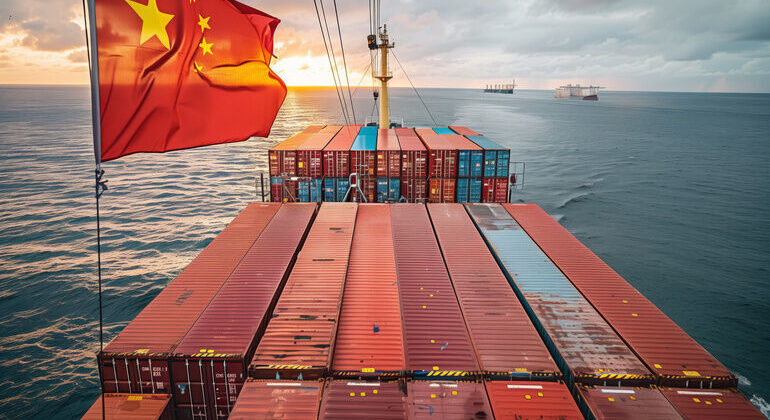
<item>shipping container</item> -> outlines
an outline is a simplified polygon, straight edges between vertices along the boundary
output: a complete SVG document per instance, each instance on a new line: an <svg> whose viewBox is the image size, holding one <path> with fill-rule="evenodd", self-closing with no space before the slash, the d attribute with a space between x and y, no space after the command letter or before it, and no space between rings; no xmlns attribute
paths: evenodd
<svg viewBox="0 0 770 420"><path fill-rule="evenodd" d="M300 420L315 419L319 409L323 383L316 381L269 381L249 380L245 384L229 418L231 420L251 420L255 419L288 420Z"/></svg>
<svg viewBox="0 0 770 420"><path fill-rule="evenodd" d="M456 294L475 349L479 365L485 376L510 379L537 380L554 380L561 376L559 371L538 333L496 262L462 204L428 204L429 214Z"/></svg>
<svg viewBox="0 0 770 420"><path fill-rule="evenodd" d="M303 142L297 146L297 175L302 177L323 178L323 150L336 135L343 126L326 126L318 132L310 136Z"/></svg>
<svg viewBox="0 0 770 420"><path fill-rule="evenodd" d="M377 203L396 202L402 197L400 190L401 186L400 178L377 178Z"/></svg>
<svg viewBox="0 0 770 420"><path fill-rule="evenodd" d="M116 420L130 419L135 420L174 420L173 408L171 404L169 395L127 394L104 394L104 411L102 403L102 396L99 396L94 403L81 419L84 420L103 420L101 419Z"/></svg>
<svg viewBox="0 0 770 420"><path fill-rule="evenodd" d="M427 165L428 159L427 150L424 145L420 140L413 128L396 128L395 131L396 132L401 150L401 174L402 178L427 178L428 174Z"/></svg>
<svg viewBox="0 0 770 420"><path fill-rule="evenodd" d="M350 149L358 134L361 127L360 125L350 125L342 128L328 144L323 150L324 177L341 178L347 178L350 174Z"/></svg>
<svg viewBox="0 0 770 420"><path fill-rule="evenodd" d="M458 150L456 146L450 142L451 135L438 135L431 129L416 129L415 131L423 142L428 151L428 176L431 178L444 178L453 179L457 177L458 163Z"/></svg>
<svg viewBox="0 0 770 420"><path fill-rule="evenodd" d="M273 203L251 203L163 290L104 349L98 357L102 381L102 391L108 393L122 392L131 393L170 393L169 359L175 348L192 326L246 253L281 205Z"/></svg>
<svg viewBox="0 0 770 420"><path fill-rule="evenodd" d="M371 126L361 128L350 150L351 173L358 173L358 180L361 189L367 202L374 203L377 199L377 170L376 163L378 128Z"/></svg>
<svg viewBox="0 0 770 420"><path fill-rule="evenodd" d="M286 179L279 177L271 177L271 201L279 203L282 202L293 202L298 200L298 183L296 180ZM285 187L283 186L285 181Z"/></svg>
<svg viewBox="0 0 770 420"><path fill-rule="evenodd" d="M486 381L485 387L495 418L500 419L548 419L571 420L582 420L583 417L567 387L562 382L534 382Z"/></svg>
<svg viewBox="0 0 770 420"><path fill-rule="evenodd" d="M486 178L499 177L507 178L509 174L510 154L510 150L505 148L489 139L483 136L469 135L465 135L484 150L483 176Z"/></svg>
<svg viewBox="0 0 770 420"><path fill-rule="evenodd" d="M408 203L422 203L427 201L427 178L413 178L401 177L401 194Z"/></svg>
<svg viewBox="0 0 770 420"><path fill-rule="evenodd" d="M260 341L250 367L251 376L258 379L315 379L323 376L330 367L350 249L357 208L355 203L323 203L320 209L278 301L267 328Z"/></svg>
<svg viewBox="0 0 770 420"><path fill-rule="evenodd" d="M528 236L500 204L468 204L466 207L498 260L500 265L562 371L569 386L574 382L605 385L648 385L655 379L652 375L604 320Z"/></svg>
<svg viewBox="0 0 770 420"><path fill-rule="evenodd" d="M298 182L297 193L298 202L310 203L311 202L318 202L322 201L323 195L323 190L322 186L323 180L320 178L315 178L308 181L302 181Z"/></svg>
<svg viewBox="0 0 770 420"><path fill-rule="evenodd" d="M402 325L393 245L391 233L390 208L384 204L363 204L358 207L355 228L342 301L342 306L332 366L335 376L348 377L396 377L405 369L404 348L402 334Z"/></svg>
<svg viewBox="0 0 770 420"><path fill-rule="evenodd" d="M475 382L429 381L415 381L407 383L408 407L408 416L409 420L430 419L495 419L483 384Z"/></svg>
<svg viewBox="0 0 770 420"><path fill-rule="evenodd" d="M456 202L460 203L464 203L468 202L473 203L480 203L482 194L482 179L478 178L457 178Z"/></svg>
<svg viewBox="0 0 770 420"><path fill-rule="evenodd" d="M482 202L489 203L503 203L508 202L508 178L484 178L482 188Z"/></svg>
<svg viewBox="0 0 770 420"><path fill-rule="evenodd" d="M349 188L349 178L324 178L324 201L331 202L341 202L346 200L344 200Z"/></svg>
<svg viewBox="0 0 770 420"><path fill-rule="evenodd" d="M483 172L484 151L480 150L458 150L458 177L481 177Z"/></svg>
<svg viewBox="0 0 770 420"><path fill-rule="evenodd" d="M322 130L324 126L310 126L301 132L294 135L275 146L270 149L268 153L269 163L269 175L277 177L284 175L291 176L296 176L297 163L296 159L297 155L296 153L297 147L303 143L314 134Z"/></svg>
<svg viewBox="0 0 770 420"><path fill-rule="evenodd" d="M467 377L475 375L479 370L473 347L427 213L426 206L418 204L391 204L390 208L394 249L402 314L407 371L416 377Z"/></svg>
<svg viewBox="0 0 770 420"><path fill-rule="evenodd" d="M316 209L316 204L290 203L282 206L181 342L175 349L171 367L174 393L178 419L226 419L229 414L247 375L248 364L259 340L266 327L271 314Z"/></svg>
<svg viewBox="0 0 770 420"><path fill-rule="evenodd" d="M319 420L331 420L366 419L399 420L407 418L407 399L403 382L376 382L354 381L327 381L324 387L321 405L318 417Z"/></svg>
<svg viewBox="0 0 770 420"><path fill-rule="evenodd" d="M430 203L451 203L456 202L455 196L457 181L457 179L431 178L429 182L430 186L429 196L428 198Z"/></svg>
<svg viewBox="0 0 770 420"><path fill-rule="evenodd" d="M702 390L675 388L663 388L661 391L664 396L685 420L720 420L724 419L737 420L767 420L765 416L748 400L739 392L735 390L726 390L706 389Z"/></svg>
<svg viewBox="0 0 770 420"><path fill-rule="evenodd" d="M504 206L531 238L543 249L545 253L607 321L651 371L658 375L663 385L703 388L737 386L736 377L652 303L546 213L536 205L508 205Z"/></svg>
<svg viewBox="0 0 770 420"><path fill-rule="evenodd" d="M401 151L398 138L395 129L380 129L378 133L377 142L377 159L376 166L378 178L400 178L401 174Z"/></svg>
<svg viewBox="0 0 770 420"><path fill-rule="evenodd" d="M638 387L607 387L597 386L593 387L577 386L577 397L578 403L586 418L592 420L612 420L616 419L625 420L673 420L682 418L658 389Z"/></svg>
<svg viewBox="0 0 770 420"><path fill-rule="evenodd" d="M466 136L471 135L482 135L467 127L463 126L449 126L449 128L455 132L455 133Z"/></svg>

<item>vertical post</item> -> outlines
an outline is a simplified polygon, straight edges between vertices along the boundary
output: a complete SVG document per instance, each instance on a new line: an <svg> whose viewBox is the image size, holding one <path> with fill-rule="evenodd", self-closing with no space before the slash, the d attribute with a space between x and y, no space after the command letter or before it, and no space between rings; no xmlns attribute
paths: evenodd
<svg viewBox="0 0 770 420"><path fill-rule="evenodd" d="M260 172L260 190L262 201L263 202L265 201L264 182L264 173Z"/></svg>
<svg viewBox="0 0 770 420"><path fill-rule="evenodd" d="M381 85L379 111L379 128L390 128L389 107L388 81L392 78L388 73L388 49L393 47L393 45L389 43L389 39L386 26L385 25L379 34L380 39L380 43L378 46L380 50L380 74L376 78L381 81Z"/></svg>

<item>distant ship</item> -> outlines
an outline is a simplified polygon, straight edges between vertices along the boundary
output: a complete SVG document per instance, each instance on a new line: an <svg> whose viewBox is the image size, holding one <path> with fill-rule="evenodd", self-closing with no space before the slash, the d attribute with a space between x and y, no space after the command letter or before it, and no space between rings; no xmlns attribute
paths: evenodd
<svg viewBox="0 0 770 420"><path fill-rule="evenodd" d="M565 98L578 97L584 100L598 100L598 90L604 88L604 87L590 85L586 86L568 84L559 87L555 89L555 98Z"/></svg>
<svg viewBox="0 0 770 420"><path fill-rule="evenodd" d="M512 84L491 84L486 86L484 90L485 93L496 93L513 94L516 86L515 79L514 79Z"/></svg>

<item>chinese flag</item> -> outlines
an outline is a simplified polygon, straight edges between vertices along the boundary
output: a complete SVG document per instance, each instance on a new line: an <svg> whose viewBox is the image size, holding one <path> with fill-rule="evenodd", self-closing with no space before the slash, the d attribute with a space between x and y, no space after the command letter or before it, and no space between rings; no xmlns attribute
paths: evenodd
<svg viewBox="0 0 770 420"><path fill-rule="evenodd" d="M273 51L273 34L280 20L233 0L95 0L96 12L101 122L101 161L107 161L138 152L161 152L227 142L241 141L253 136L267 136L286 94L286 85L269 67Z"/></svg>

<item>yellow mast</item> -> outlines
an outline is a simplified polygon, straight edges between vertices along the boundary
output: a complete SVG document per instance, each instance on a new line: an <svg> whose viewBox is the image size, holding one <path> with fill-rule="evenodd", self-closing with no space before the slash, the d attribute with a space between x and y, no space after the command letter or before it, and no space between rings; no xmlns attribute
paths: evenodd
<svg viewBox="0 0 770 420"><path fill-rule="evenodd" d="M379 113L379 128L390 128L389 107L388 82L392 77L388 70L388 49L393 48L395 44L389 43L389 39L386 26L385 24L379 34L380 42L378 46L380 53L380 73L374 77L379 79L381 83Z"/></svg>

